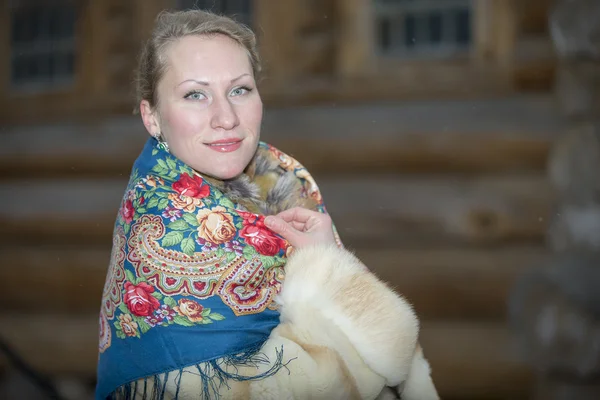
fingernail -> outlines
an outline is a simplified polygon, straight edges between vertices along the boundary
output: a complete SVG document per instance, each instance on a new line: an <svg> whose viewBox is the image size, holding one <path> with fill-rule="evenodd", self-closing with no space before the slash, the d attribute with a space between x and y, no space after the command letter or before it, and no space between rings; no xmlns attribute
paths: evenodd
<svg viewBox="0 0 600 400"><path fill-rule="evenodd" d="M267 226L272 227L274 222L274 218L271 216L267 216L264 221Z"/></svg>

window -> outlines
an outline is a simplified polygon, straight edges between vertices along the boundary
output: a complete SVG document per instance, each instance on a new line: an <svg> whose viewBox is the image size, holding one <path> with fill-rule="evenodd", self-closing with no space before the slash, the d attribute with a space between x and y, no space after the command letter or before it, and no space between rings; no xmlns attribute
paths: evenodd
<svg viewBox="0 0 600 400"><path fill-rule="evenodd" d="M235 19L240 22L250 26L252 25L252 0L178 0L178 9L188 9L192 8L197 9L201 9L214 12L220 14L226 15Z"/></svg>
<svg viewBox="0 0 600 400"><path fill-rule="evenodd" d="M471 0L373 0L377 43L377 48L380 54L384 55L406 57L447 57L469 49L471 42Z"/></svg>
<svg viewBox="0 0 600 400"><path fill-rule="evenodd" d="M47 2L28 2L24 5L14 5L20 2L13 2L9 9L10 27L10 81L11 89L17 91L46 91L73 85L75 78L75 35L76 13L75 5L68 1L51 1Z"/></svg>

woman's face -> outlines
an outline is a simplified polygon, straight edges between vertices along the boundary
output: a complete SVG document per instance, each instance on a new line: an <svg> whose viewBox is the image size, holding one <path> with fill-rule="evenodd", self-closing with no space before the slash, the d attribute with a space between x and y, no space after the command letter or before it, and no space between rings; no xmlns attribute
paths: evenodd
<svg viewBox="0 0 600 400"><path fill-rule="evenodd" d="M230 179L240 174L248 165L256 150L259 139L262 116L262 102L256 86L248 53L240 44L223 35L207 36L187 36L169 45L165 52L167 68L157 88L158 102L157 108L153 111L147 101L142 101L140 108L144 124L151 135L161 134L168 145L171 153L200 173L223 179Z"/></svg>

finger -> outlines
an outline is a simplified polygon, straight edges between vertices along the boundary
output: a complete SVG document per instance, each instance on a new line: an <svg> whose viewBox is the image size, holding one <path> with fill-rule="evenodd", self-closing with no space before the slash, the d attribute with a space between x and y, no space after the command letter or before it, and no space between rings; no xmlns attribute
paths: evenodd
<svg viewBox="0 0 600 400"><path fill-rule="evenodd" d="M264 222L266 226L276 233L280 235L287 240L293 245L297 242L300 238L301 233L296 230L293 226L289 224L284 220L276 216L269 216L265 218Z"/></svg>
<svg viewBox="0 0 600 400"><path fill-rule="evenodd" d="M293 207L295 208L288 209L276 215L284 220L284 221L289 222L293 221L302 222L306 223L316 212L300 207Z"/></svg>
<svg viewBox="0 0 600 400"><path fill-rule="evenodd" d="M296 221L290 221L286 223L290 224L294 229L295 229L301 232L303 232L307 230L307 223Z"/></svg>

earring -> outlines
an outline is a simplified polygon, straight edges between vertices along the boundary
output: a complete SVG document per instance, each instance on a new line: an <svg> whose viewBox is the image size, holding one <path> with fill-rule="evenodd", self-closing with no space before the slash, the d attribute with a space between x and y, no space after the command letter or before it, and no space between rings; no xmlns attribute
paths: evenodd
<svg viewBox="0 0 600 400"><path fill-rule="evenodd" d="M158 148L167 152L169 152L169 147L166 141L163 139L161 134L159 133L156 135L154 135L155 138L158 142L157 146Z"/></svg>

